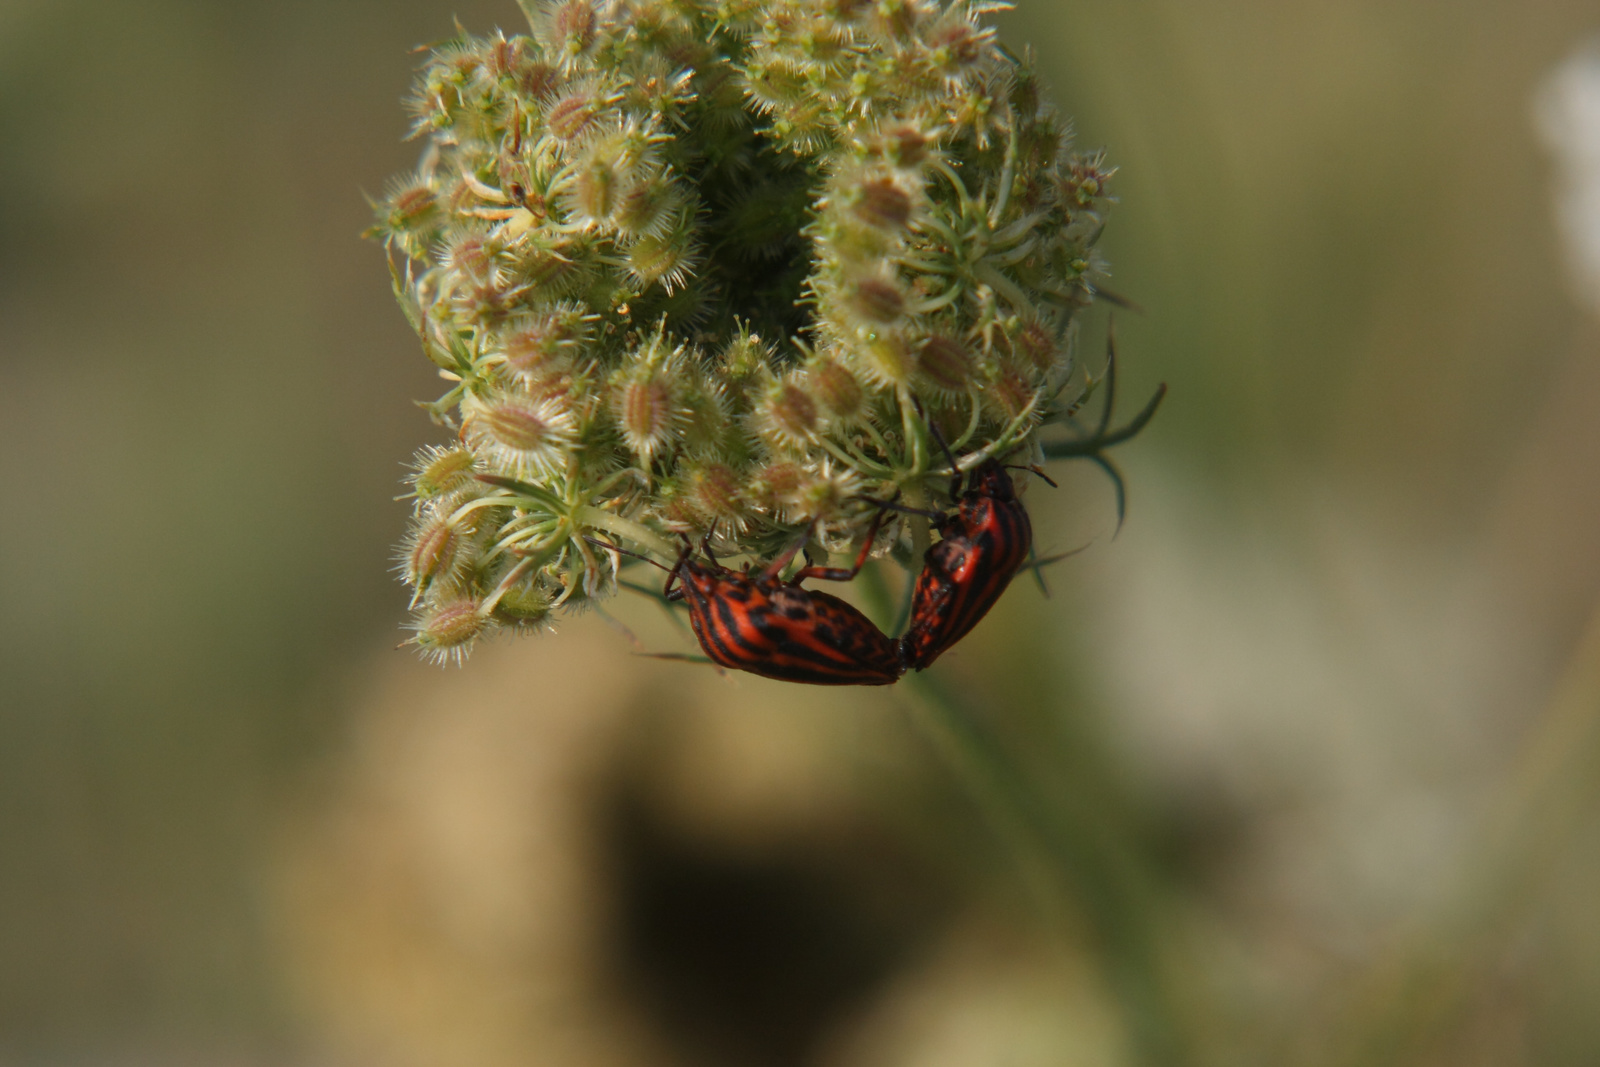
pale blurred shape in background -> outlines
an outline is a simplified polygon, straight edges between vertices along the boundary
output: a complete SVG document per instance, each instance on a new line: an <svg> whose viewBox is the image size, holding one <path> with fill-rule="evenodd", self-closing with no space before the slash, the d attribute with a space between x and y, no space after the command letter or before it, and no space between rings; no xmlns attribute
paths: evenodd
<svg viewBox="0 0 1600 1067"><path fill-rule="evenodd" d="M1555 69L1540 89L1537 101L1538 128L1558 164L1556 210L1570 261L1574 293L1592 311L1600 314L1600 39L1583 45Z"/></svg>

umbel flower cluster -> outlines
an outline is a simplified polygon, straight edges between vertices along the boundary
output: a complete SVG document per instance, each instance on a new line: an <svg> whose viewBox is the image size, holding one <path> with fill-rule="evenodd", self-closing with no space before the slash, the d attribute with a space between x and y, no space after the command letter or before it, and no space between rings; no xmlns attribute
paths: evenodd
<svg viewBox="0 0 1600 1067"><path fill-rule="evenodd" d="M384 192L371 233L388 245L397 298L448 388L426 408L453 436L417 454L409 481L415 507L399 566L414 592L414 643L434 659L457 659L490 629L542 627L559 610L589 605L617 589L618 545L671 563L684 540L710 537L718 553L769 560L809 532L808 554L848 551L867 535L883 499L939 507L951 472L940 438L968 469L991 457L1037 458L1036 430L1071 410L1092 383L1070 358L1074 314L1093 300L1110 170L1098 154L1074 154L1067 125L1043 102L1029 63L1005 50L982 20L1005 4L968 0L524 0L530 35L457 36L433 48L410 100L423 160ZM884 523L873 555L893 554L913 567L928 539L926 519L897 513Z"/></svg>

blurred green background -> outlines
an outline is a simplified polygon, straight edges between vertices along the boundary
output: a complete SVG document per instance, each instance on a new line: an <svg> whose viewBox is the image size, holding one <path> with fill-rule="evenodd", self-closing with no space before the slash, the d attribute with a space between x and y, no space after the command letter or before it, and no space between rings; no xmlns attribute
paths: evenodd
<svg viewBox="0 0 1600 1067"><path fill-rule="evenodd" d="M437 387L392 299L363 196L414 161L401 106L420 42L524 24L513 2L0 0L0 450L10 489L0 513L0 1064L952 1064L1288 1063L1589 1064L1600 1061L1599 651L1583 636L1600 589L1600 335L1575 298L1552 208L1557 175L1532 119L1538 87L1600 21L1579 2L1033 2L1001 20L1008 43L1032 45L1060 108L1122 168L1106 247L1116 288L1146 309L1116 321L1130 399L1170 382L1167 407L1120 459L1132 485L1128 524L1113 541L1109 488L1089 469L1027 498L1044 549L1092 546L1052 572L1050 600L1022 582L935 675L1003 743L1065 829L1044 889L919 732L913 696L804 690L630 658L627 637L592 615L539 639L491 645L460 671L436 671L393 649L406 598L387 567L403 525L399 466L437 433L413 404ZM648 646L677 640L647 609L621 611Z"/></svg>

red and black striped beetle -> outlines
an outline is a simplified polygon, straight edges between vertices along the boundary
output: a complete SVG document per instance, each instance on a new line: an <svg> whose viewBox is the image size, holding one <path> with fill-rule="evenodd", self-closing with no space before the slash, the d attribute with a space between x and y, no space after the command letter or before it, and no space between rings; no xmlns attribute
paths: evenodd
<svg viewBox="0 0 1600 1067"><path fill-rule="evenodd" d="M959 468L951 494L957 510L934 521L942 540L929 547L914 586L909 630L899 639L899 653L905 670L923 670L966 634L984 617L1028 559L1032 543L1031 523L1005 468L991 457L970 472L967 491L962 492Z"/></svg>
<svg viewBox="0 0 1600 1067"><path fill-rule="evenodd" d="M666 598L684 600L693 630L705 654L719 665L785 681L823 685L885 685L895 683L904 672L897 645L860 611L836 596L802 588L796 582L813 568L804 568L791 583L779 580L770 567L753 576L716 565L706 566L685 555L679 561L665 591Z"/></svg>
<svg viewBox="0 0 1600 1067"><path fill-rule="evenodd" d="M923 670L974 628L1001 595L1019 570L1029 561L1032 543L1031 523L1005 466L991 457L971 470L964 493L960 469L936 428L928 424L955 473L950 495L956 506L953 513L930 516L942 539L924 552L924 565L914 584L909 629L899 640L900 657L906 670ZM1116 355L1114 331L1108 331L1104 402L1097 428L1085 437L1043 444L1045 458L1089 458L1113 480L1119 527L1125 510L1125 493L1121 473L1105 455L1105 450L1135 437L1151 419L1167 391L1164 382L1137 416L1121 429L1111 430L1116 388ZM1035 467L1022 467L1052 485L1056 484ZM1060 556L1033 562L1037 568Z"/></svg>
<svg viewBox="0 0 1600 1067"><path fill-rule="evenodd" d="M707 657L720 666L785 681L821 685L885 685L895 683L903 673L897 642L884 634L866 615L838 597L799 586L807 577L849 582L864 565L883 515L879 515L851 569L806 566L786 582L778 576L804 542L799 543L758 572L736 571L718 564L707 549L709 534L702 546L710 564L697 562L687 547L670 570L663 592L664 599L685 603L694 634Z"/></svg>

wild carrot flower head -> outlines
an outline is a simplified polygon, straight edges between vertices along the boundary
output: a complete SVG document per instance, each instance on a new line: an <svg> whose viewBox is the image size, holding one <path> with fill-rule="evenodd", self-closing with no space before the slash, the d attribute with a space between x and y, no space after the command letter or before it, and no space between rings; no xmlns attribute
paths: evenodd
<svg viewBox="0 0 1600 1067"><path fill-rule="evenodd" d="M419 452L409 480L415 508L398 569L414 590L416 644L436 660L456 659L493 628L543 626L552 613L610 593L617 559L591 537L671 561L678 533L698 538L714 528L721 552L766 558L810 529L823 547L840 551L866 534L877 510L866 498L936 501L949 482L948 463L929 426L937 426L963 467L1034 446L1036 429L1080 400L1087 379L1072 363L1073 316L1094 298L1110 170L1100 155L1074 153L1067 125L1043 102L1028 61L1002 49L984 18L1007 5L989 0L559 0L524 0L528 34L460 35L432 50L409 101L423 162L386 188L370 234L387 244L397 298L447 386L427 408L452 439ZM891 518L876 551L889 552L904 533Z"/></svg>

